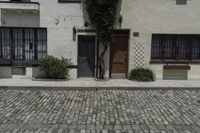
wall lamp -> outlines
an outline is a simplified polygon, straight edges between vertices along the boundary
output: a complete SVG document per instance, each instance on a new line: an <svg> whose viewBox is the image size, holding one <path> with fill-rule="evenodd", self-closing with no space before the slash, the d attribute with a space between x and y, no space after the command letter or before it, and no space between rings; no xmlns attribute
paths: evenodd
<svg viewBox="0 0 200 133"><path fill-rule="evenodd" d="M72 30L73 32L73 36L72 40L75 41L76 41L76 35L77 31L75 27L75 25Z"/></svg>
<svg viewBox="0 0 200 133"><path fill-rule="evenodd" d="M123 19L122 15L120 15L118 20L121 24L123 20Z"/></svg>

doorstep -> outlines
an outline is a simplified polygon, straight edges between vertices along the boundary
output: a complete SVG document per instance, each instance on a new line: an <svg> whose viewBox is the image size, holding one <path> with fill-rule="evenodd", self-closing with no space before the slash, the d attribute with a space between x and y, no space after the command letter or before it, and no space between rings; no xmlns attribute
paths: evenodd
<svg viewBox="0 0 200 133"><path fill-rule="evenodd" d="M86 90L107 89L129 89L127 90L137 89L141 90L146 89L193 89L197 90L196 89L200 90L200 80L157 80L154 82L141 82L131 81L127 79L111 79L107 81L102 82L96 81L93 78L89 79L80 78L76 79L71 79L68 81L33 81L30 79L7 79L3 78L5 79L0 79L0 88L3 89L7 88L12 89L59 89Z"/></svg>

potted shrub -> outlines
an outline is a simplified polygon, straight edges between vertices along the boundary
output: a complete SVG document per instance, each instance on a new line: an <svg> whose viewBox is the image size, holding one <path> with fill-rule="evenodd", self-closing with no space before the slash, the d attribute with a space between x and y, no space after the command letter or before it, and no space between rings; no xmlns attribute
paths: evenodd
<svg viewBox="0 0 200 133"><path fill-rule="evenodd" d="M70 59L63 58L59 59L53 56L48 56L42 60L40 66L42 71L44 71L46 75L46 78L51 79L68 79L69 77L69 66L72 64Z"/></svg>
<svg viewBox="0 0 200 133"><path fill-rule="evenodd" d="M134 68L136 69L132 69L129 74L129 78L130 80L143 81L154 81L155 80L155 76L153 71L147 68L146 69L144 68Z"/></svg>

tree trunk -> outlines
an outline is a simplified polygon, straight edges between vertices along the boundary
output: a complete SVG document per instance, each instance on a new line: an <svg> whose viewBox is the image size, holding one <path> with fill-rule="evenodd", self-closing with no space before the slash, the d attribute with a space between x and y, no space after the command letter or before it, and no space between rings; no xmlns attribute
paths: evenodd
<svg viewBox="0 0 200 133"><path fill-rule="evenodd" d="M106 51L108 47L107 45L103 45L104 47L104 49L99 58L99 68L100 66L99 71L99 79L104 79L105 69L105 65L104 56Z"/></svg>

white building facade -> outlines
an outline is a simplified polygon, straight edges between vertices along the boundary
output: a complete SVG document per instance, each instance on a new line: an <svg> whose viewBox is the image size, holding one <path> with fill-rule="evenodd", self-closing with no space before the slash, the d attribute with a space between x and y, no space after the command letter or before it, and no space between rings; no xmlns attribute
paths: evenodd
<svg viewBox="0 0 200 133"><path fill-rule="evenodd" d="M157 79L200 79L200 24L199 13L200 1L196 0L124 0L119 3L118 15L116 17L116 28L113 37L113 42L106 52L104 57L105 61L105 78L127 78L130 70L137 67L151 68L155 73ZM71 66L70 73L71 78L90 77L95 79L98 75L98 57L101 53L103 49L102 45L97 45L95 32L91 27L84 6L84 2L80 0L5 0L0 2L0 16L1 20L0 35L0 76L6 78L12 78L13 75L24 74L27 78L40 77L44 75L40 70L38 61L48 55L59 57L71 58L73 65Z"/></svg>

